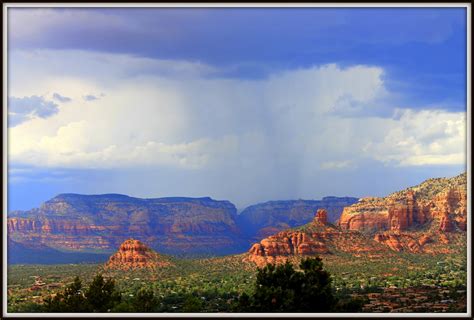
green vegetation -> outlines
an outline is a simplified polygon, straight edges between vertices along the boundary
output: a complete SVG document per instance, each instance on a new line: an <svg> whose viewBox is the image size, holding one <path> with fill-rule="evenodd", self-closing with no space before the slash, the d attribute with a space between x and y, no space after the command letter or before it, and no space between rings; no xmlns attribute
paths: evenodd
<svg viewBox="0 0 474 320"><path fill-rule="evenodd" d="M77 283L70 290L87 290L97 274L102 274L104 279L114 279L114 289L122 295L120 301L107 308L111 312L169 312L235 312L236 308L248 297L247 305L251 304L259 272L254 264L242 262L243 256L231 256L227 257L189 260L179 259L172 259L173 266L153 270L117 271L106 271L99 265L90 264L74 265L8 265L8 312L44 312L43 306L47 305L49 297L65 292L67 286L75 283L76 276L83 280L79 289ZM466 297L465 289L467 285L466 274L466 252L449 254L437 255L422 254L418 255L399 253L376 259L362 255L357 258L341 254L324 256L324 270L331 274L331 293L340 305L334 307L340 310L358 310L360 304L368 303L364 297L370 293L379 293L390 287L403 293L408 288L430 287L437 297L428 297L428 301L449 300L460 301ZM360 294L359 301L348 299L349 295ZM38 277L45 284L40 286L33 285ZM294 273L305 273L302 267ZM294 265L300 261L294 260ZM106 281L98 286L105 285ZM267 270L269 278L271 273Z"/></svg>
<svg viewBox="0 0 474 320"><path fill-rule="evenodd" d="M58 293L53 297L46 298L41 311L54 313L59 312L110 312L121 300L121 295L115 288L115 282L111 279L104 280L103 276L99 274L95 276L87 290L83 294L82 282L77 276L72 284L67 285L63 292Z"/></svg>
<svg viewBox="0 0 474 320"><path fill-rule="evenodd" d="M407 190L412 190L417 192L417 196L423 199L431 199L439 193L447 189L452 188L461 187L466 188L467 184L467 173L465 172L463 173L451 178L434 178L428 179L416 186L411 187L397 192L392 193L391 196L398 196L404 194Z"/></svg>
<svg viewBox="0 0 474 320"><path fill-rule="evenodd" d="M323 270L323 264L321 258L306 258L301 261L300 266L301 271L295 270L289 262L277 266L269 264L263 268L258 270L254 293L250 296L244 293L240 296L238 305L234 310L238 312L340 312L348 311L355 312L362 310L362 303L353 300L349 298L347 302L338 302L338 300L333 294L330 275L327 271Z"/></svg>
<svg viewBox="0 0 474 320"><path fill-rule="evenodd" d="M320 258L308 258L301 261L300 266L301 271L296 271L291 263L277 266L269 264L262 269L258 269L253 293L249 296L245 291L239 297L237 292L230 293L197 291L190 293L181 292L157 297L152 289L140 288L133 294L125 294L117 289L115 282L112 278L104 279L103 274L97 274L87 288L83 288L82 282L78 276L61 291L46 298L42 304L27 303L17 311L22 312L48 312L52 313L67 312L99 313L114 312L208 312L213 311L211 305L216 304L218 311L250 312L336 312L341 310L347 305L354 311L360 311L363 305L352 302L340 304L334 296L331 286L331 278L329 273L323 269L323 264Z"/></svg>

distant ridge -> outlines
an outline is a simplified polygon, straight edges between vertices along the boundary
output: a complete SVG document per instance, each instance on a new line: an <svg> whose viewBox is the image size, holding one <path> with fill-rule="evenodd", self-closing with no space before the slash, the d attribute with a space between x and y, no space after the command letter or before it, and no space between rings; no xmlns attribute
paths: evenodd
<svg viewBox="0 0 474 320"><path fill-rule="evenodd" d="M325 197L321 200L283 200L269 201L249 206L240 213L237 218L237 223L241 229L247 236L253 240L258 240L279 231L309 223L313 218L315 213L318 209L325 209L328 214L328 221L333 223L338 220L344 208L357 202L360 199L352 197L338 197L331 196Z"/></svg>
<svg viewBox="0 0 474 320"><path fill-rule="evenodd" d="M303 224L312 217L317 209L325 208L329 211L328 219L332 218L331 214L338 216L344 207L358 200L354 198L344 198L328 197L323 200L295 200L270 202L271 207L238 215L236 207L228 200L215 200L209 197L192 198L184 197L149 198L143 199L115 193L96 195L89 195L70 193L63 193L45 202L38 208L26 211L10 212L8 219L8 235L10 239L32 250L37 250L37 244L53 250L79 252L95 252L104 253L112 251L128 238L136 239L148 244L153 249L164 254L196 257L221 255L245 252L256 237L263 237L269 232ZM264 223L259 223L260 215L264 215ZM55 254L44 249L45 256ZM278 205L281 210L272 212Z"/></svg>
<svg viewBox="0 0 474 320"><path fill-rule="evenodd" d="M150 248L162 253L184 256L214 256L245 252L254 243L285 230L297 228L312 221L316 211L324 209L327 223L343 230L366 232L377 242L398 250L423 251L430 250L430 243L453 241L450 233L464 232L467 227L467 175L463 173L455 177L429 179L416 186L395 192L384 198L325 197L321 200L293 200L269 201L247 207L238 215L235 206L227 200L215 200L209 197L192 198L186 197L173 197L140 199L121 194L88 195L69 193L60 194L32 210L10 212L7 221L8 233L9 263L44 263L49 261L74 262L102 260L129 238L149 244ZM424 234L414 237L403 233L418 230ZM443 239L438 239L437 233L442 232Z"/></svg>

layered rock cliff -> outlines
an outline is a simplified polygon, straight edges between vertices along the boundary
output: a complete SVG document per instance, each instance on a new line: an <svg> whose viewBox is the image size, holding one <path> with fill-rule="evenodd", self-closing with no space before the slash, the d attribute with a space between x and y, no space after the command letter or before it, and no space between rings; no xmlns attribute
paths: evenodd
<svg viewBox="0 0 474 320"><path fill-rule="evenodd" d="M389 247L392 250L398 252L405 252L419 254L445 254L461 250L466 247L466 232L449 232L449 233L424 230L421 230L416 232L411 232L387 231L375 234L374 240Z"/></svg>
<svg viewBox="0 0 474 320"><path fill-rule="evenodd" d="M54 249L80 252L102 252L109 253L126 239L132 237L148 243L154 249L167 254L225 254L242 252L247 249L252 237L262 238L266 235L293 226L298 226L310 221L312 217L311 209L326 206L329 210L328 219L341 212L343 207L356 201L356 198L343 198L327 197L320 201L280 201L267 203L262 210L251 207L238 217L235 206L227 201L217 201L210 198L174 198L140 199L117 194L95 195L62 194L44 203L38 208L27 211L18 211L10 213L7 221L9 238L24 245L29 246L38 243Z"/></svg>
<svg viewBox="0 0 474 320"><path fill-rule="evenodd" d="M392 194L384 198L363 198L357 203L344 209L339 222L340 227L348 230L369 231L378 231L383 230L402 231L415 229L433 225L443 231L449 232L457 230L466 231L467 210L466 175L465 173L453 178L430 179L417 186Z"/></svg>
<svg viewBox="0 0 474 320"><path fill-rule="evenodd" d="M458 233L465 233L467 221L466 173L450 179L430 179L417 186L392 194L384 198L364 198L355 203L357 199L328 197L320 201L274 201L249 207L238 216L234 205L227 201L218 201L207 198L175 198L141 199L116 194L92 195L62 194L48 201L38 208L27 211L10 212L7 223L9 243L19 244L14 248L49 248L62 251L97 253L110 253L129 237L148 243L151 248L166 254L206 254L217 255L243 252L249 248L249 243L259 242L252 247L251 254L264 260L285 256L338 252L350 252L354 254L365 252L375 255L381 247L396 251L423 252L440 252L444 250L439 244L454 245L463 243ZM335 224L338 212L342 212L340 220ZM315 218L313 212L326 207L318 212Z"/></svg>
<svg viewBox="0 0 474 320"><path fill-rule="evenodd" d="M256 243L252 246L243 260L248 262L252 262L261 267L268 263L281 263L293 258L298 257L320 255L326 255L336 253L352 254L356 257L362 254L369 254L374 257L383 253L385 247L371 240L359 232L341 229L327 221L327 212L323 208L317 211L312 222L301 227L279 232Z"/></svg>
<svg viewBox="0 0 474 320"><path fill-rule="evenodd" d="M356 257L364 253L368 258L386 255L390 252L404 252L418 254L444 254L461 250L466 247L467 206L466 183L466 174L449 179L430 179L417 186L392 194L384 198L363 198L357 203L344 209L340 221L335 225L328 222L326 210L318 210L312 222L304 226L276 233L253 245L244 259L260 266L270 263L278 263L308 255L350 254Z"/></svg>
<svg viewBox="0 0 474 320"><path fill-rule="evenodd" d="M121 244L117 252L109 258L108 262L104 265L106 270L129 270L145 268L149 268L153 269L170 266L171 262L167 259L151 249L139 240L132 239L128 239Z"/></svg>
<svg viewBox="0 0 474 320"><path fill-rule="evenodd" d="M230 253L242 251L248 243L241 237L235 222L236 207L228 201L217 201L210 198L174 198L142 199L113 194L105 195L92 195L62 194L48 201L39 208L24 212L13 212L8 219L8 235L12 240L26 245L40 243L55 249L68 250L110 252L128 238L132 237L149 243L153 248L165 253Z"/></svg>

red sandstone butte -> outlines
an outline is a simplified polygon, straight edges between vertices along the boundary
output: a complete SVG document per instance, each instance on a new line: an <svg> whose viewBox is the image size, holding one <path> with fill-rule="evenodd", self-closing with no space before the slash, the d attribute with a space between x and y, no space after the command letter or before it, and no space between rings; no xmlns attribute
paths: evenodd
<svg viewBox="0 0 474 320"><path fill-rule="evenodd" d="M130 270L144 268L152 268L152 269L171 265L172 264L160 255L145 245L145 244L138 240L133 239L129 239L121 244L117 252L111 256L105 266L106 269Z"/></svg>

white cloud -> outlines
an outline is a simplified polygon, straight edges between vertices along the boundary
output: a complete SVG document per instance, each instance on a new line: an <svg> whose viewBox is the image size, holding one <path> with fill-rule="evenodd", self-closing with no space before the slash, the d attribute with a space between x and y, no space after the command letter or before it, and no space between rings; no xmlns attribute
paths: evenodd
<svg viewBox="0 0 474 320"><path fill-rule="evenodd" d="M466 162L466 156L465 152L466 142L466 122L465 113L457 112L450 112L434 110L427 110L415 111L407 109L403 110L400 109L395 111L396 116L392 119L383 120L384 133L383 138L378 141L367 144L364 149L367 154L373 155L375 159L388 163L393 163L403 166L420 165L443 164L462 164Z"/></svg>
<svg viewBox="0 0 474 320"><path fill-rule="evenodd" d="M124 143L120 145L112 144L98 149L88 132L84 121L71 123L60 128L55 136L44 136L35 147L30 147L23 151L19 151L23 158L23 163L34 164L39 164L52 167L56 166L74 168L116 168L134 166L169 166L190 169L200 168L208 163L211 157L215 159L226 153L235 153L236 143L235 137L224 137L218 140L200 139L189 143L169 144L151 141L141 144Z"/></svg>
<svg viewBox="0 0 474 320"><path fill-rule="evenodd" d="M445 111L398 109L392 118L377 117L377 108L390 97L383 83L384 70L378 67L358 66L343 68L333 64L306 69L290 70L274 74L267 79L253 80L209 78L209 73L219 72L211 66L180 61L163 61L120 55L74 51L36 51L32 53L14 52L10 69L12 73L11 93L47 96L57 92L71 98L69 105L47 119L36 118L9 129L9 154L11 162L35 166L97 168L145 166L159 166L195 169L214 167L223 170L249 170L255 172L283 172L296 176L310 170L329 170L354 167L359 162L372 159L388 164L407 166L437 164L462 164L465 144L465 114ZM105 93L99 99L84 101L82 97L91 94Z"/></svg>

